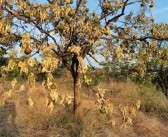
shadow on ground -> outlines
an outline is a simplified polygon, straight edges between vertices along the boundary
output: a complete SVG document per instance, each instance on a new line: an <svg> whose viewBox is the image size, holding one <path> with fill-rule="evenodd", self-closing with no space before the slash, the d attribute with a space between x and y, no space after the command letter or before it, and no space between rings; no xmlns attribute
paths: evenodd
<svg viewBox="0 0 168 137"><path fill-rule="evenodd" d="M18 129L15 123L15 119L17 114L16 111L16 107L14 102L5 102L3 106L0 107L0 137L18 137L19 135Z"/></svg>

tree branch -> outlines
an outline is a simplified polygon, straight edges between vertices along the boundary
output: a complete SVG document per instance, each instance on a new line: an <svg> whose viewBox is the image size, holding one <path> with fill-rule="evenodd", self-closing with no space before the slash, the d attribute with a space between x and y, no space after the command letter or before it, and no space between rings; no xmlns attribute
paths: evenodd
<svg viewBox="0 0 168 137"><path fill-rule="evenodd" d="M77 0L76 4L77 2L77 6L75 11L75 14L77 14L79 8L82 2L82 0Z"/></svg>
<svg viewBox="0 0 168 137"><path fill-rule="evenodd" d="M106 22L106 26L111 22L119 18L124 15L125 10L127 3L129 0L126 0L124 3L122 10L122 12L111 19L110 19Z"/></svg>
<svg viewBox="0 0 168 137"><path fill-rule="evenodd" d="M104 63L102 63L98 61L94 56L93 58L93 54L92 56L89 52L88 54L94 61L100 65L107 65Z"/></svg>

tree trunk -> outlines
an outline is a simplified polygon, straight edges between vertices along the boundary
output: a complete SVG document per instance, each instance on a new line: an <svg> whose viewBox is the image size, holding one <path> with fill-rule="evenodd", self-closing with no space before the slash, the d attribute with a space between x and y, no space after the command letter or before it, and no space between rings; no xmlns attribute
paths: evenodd
<svg viewBox="0 0 168 137"><path fill-rule="evenodd" d="M74 81L74 90L73 88L74 92L74 112L76 116L82 117L83 114L82 109L82 102L80 96L80 86L78 85L79 77L79 76L75 78Z"/></svg>
<svg viewBox="0 0 168 137"><path fill-rule="evenodd" d="M76 116L81 117L82 117L83 114L82 109L82 102L80 96L80 92L79 77L79 73L80 75L79 70L79 62L77 58L77 55L74 55L72 59L71 69L71 73L73 77L74 83L73 92L74 90L74 112Z"/></svg>

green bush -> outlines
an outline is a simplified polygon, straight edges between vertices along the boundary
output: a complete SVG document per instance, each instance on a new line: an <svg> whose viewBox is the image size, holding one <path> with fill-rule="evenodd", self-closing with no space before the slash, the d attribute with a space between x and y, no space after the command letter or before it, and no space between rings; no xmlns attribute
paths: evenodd
<svg viewBox="0 0 168 137"><path fill-rule="evenodd" d="M151 86L147 87L143 85L140 85L140 90L142 105L141 104L141 109L146 112L151 112L163 117L167 119L168 119L168 101L164 95L163 92L159 91L157 91L155 86Z"/></svg>

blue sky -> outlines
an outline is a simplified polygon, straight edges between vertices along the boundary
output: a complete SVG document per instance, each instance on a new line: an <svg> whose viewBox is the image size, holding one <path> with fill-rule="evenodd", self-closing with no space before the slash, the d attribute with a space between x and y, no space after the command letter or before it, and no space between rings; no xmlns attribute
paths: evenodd
<svg viewBox="0 0 168 137"><path fill-rule="evenodd" d="M155 16L156 20L156 22L160 22L158 23L163 22L168 23L168 0L155 0L155 7L153 11L153 15Z"/></svg>

